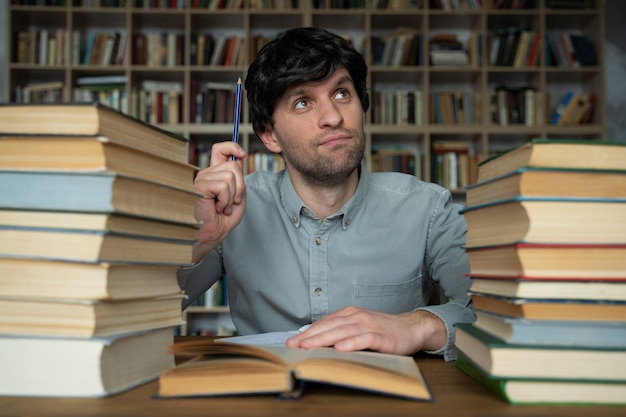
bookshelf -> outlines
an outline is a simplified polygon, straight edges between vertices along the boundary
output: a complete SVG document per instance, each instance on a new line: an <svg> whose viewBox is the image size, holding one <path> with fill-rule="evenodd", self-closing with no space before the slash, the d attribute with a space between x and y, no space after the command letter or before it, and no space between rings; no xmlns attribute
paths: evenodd
<svg viewBox="0 0 626 417"><path fill-rule="evenodd" d="M262 42L293 26L323 27L349 37L371 67L368 84L373 102L366 123L366 158L369 168L391 170L410 168L420 178L447 186L463 201L462 185L472 179L476 160L523 143L535 137L604 139L606 135L604 37L604 0L565 1L545 0L523 1L476 0L442 1L411 0L390 2L398 7L380 9L377 1L359 0L353 8L331 7L331 1L266 1L246 0L226 2L232 8L204 8L195 0L168 2L141 0L12 0L7 6L7 62L4 74L6 102L25 96L24 86L30 86L29 98L70 101L79 85L88 99L91 90L128 113L190 138L190 155L195 163L205 165L210 144L232 138L232 104L228 99L238 77L245 79L247 66ZM556 53L548 56L549 34L585 35L593 47L596 59L595 65L566 64L555 66ZM493 39L500 33L528 32L539 37L535 61L528 66L528 52L513 65L492 60ZM553 114L567 93L593 95L595 103L584 124L562 125L550 123ZM456 39L466 52L459 65L456 55L431 63L430 54L435 40ZM252 131L244 99L239 140L250 153L263 152L264 148ZM239 39L239 55L226 61L211 53L207 44L230 38ZM56 54L20 51L20 32L31 33L30 43L42 46L41 34L46 32L46 48ZM87 44L100 38L99 58L85 60ZM383 60L389 38L412 49L406 55L393 48ZM106 40L117 36L127 41L127 49L111 46L108 52ZM210 103L214 98L225 113L208 116ZM509 6L530 4L530 8L496 8L501 3ZM462 176L444 172L468 166ZM580 3L581 8L559 8L562 3ZM109 77L104 85L93 84L93 78ZM518 105L533 109L520 118ZM404 162L387 158L397 152ZM459 177L450 184L445 175ZM247 172L256 168L251 164L246 164ZM440 145L452 152L438 151Z"/></svg>

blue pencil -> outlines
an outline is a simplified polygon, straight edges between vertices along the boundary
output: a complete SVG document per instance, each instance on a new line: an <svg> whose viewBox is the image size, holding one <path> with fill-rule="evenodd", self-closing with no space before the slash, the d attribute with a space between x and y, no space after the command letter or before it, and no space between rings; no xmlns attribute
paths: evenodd
<svg viewBox="0 0 626 417"><path fill-rule="evenodd" d="M238 133L240 121L241 106L242 86L242 82L241 77L239 77L236 86L235 96L234 119L234 123L232 141L239 144L239 135ZM232 160L236 160L236 156L232 156Z"/></svg>

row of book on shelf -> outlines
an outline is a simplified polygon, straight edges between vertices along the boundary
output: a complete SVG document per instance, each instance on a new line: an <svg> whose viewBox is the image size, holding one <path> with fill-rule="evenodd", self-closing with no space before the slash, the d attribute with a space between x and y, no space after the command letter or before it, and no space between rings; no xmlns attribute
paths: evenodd
<svg viewBox="0 0 626 417"><path fill-rule="evenodd" d="M626 143L598 140L537 139L517 148L499 154L479 164L477 182L466 188L466 207L463 211L468 227L466 249L470 261L471 295L477 318L474 324L457 324L456 345L460 353L456 364L460 369L510 402L521 404L626 404Z"/></svg>
<svg viewBox="0 0 626 417"><path fill-rule="evenodd" d="M191 0L187 2L183 0L81 0L75 6L90 8L95 7L127 7L130 3L134 8L155 9L207 9L211 10L224 9L239 10L247 4L252 9L299 9L299 0L249 0L248 4L240 0ZM431 9L449 11L475 11L480 10L484 7L496 10L508 9L512 10L523 9L531 9L537 7L537 0L429 0L425 3L420 0L372 0L370 7L374 9L420 9L424 3ZM312 2L314 9L335 9L364 8L366 0L353 0L349 2L342 0L316 0ZM589 0L546 0L546 7L558 9L582 9L589 6ZM12 5L63 6L67 5L67 0L12 0Z"/></svg>
<svg viewBox="0 0 626 417"><path fill-rule="evenodd" d="M183 138L124 115L105 106L92 104L63 104L53 105L5 104L0 107L0 351L0 395L29 396L101 397L120 392L157 378L163 371L174 366L173 354L167 351L182 320L181 303L183 296L175 278L179 266L190 264L197 223L192 209L198 196L193 188L193 178L197 168L187 162L187 141Z"/></svg>
<svg viewBox="0 0 626 417"><path fill-rule="evenodd" d="M18 31L14 36L13 63L36 64L46 66L55 66L71 64L76 65L121 66L129 63L154 67L169 67L185 65L217 65L222 66L243 65L246 58L244 38L236 35L224 36L215 36L208 34L191 33L188 62L187 60L184 34L171 32L133 33L129 40L125 31L83 33L78 30L70 31L60 28L55 30L43 29ZM267 41L267 37L260 35L251 38L250 54L256 55L256 51Z"/></svg>
<svg viewBox="0 0 626 417"><path fill-rule="evenodd" d="M422 91L405 88L392 88L385 87L373 89L370 115L372 124L403 126L424 126L426 119L430 125L474 125L482 123L482 107L481 94L464 91L436 91L428 94L428 111ZM156 124L178 124L184 122L184 88L182 82L146 80L142 81L139 88L133 88L129 96L126 91L127 76L110 76L78 77L71 99L76 102L99 102L144 121ZM550 91L539 91L532 86L507 84L498 86L489 93L489 115L491 123L502 126L514 125L541 126L548 124L562 126L571 126L591 123L596 99L595 93L571 90L566 92L552 110L550 106L551 96ZM230 123L233 119L233 94L234 84L218 82L200 82L194 79L191 83L191 95L194 99L189 101L189 122L197 124L216 123ZM62 102L64 95L64 83L60 81L16 85L13 96L16 102L31 103L45 102L49 103Z"/></svg>
<svg viewBox="0 0 626 417"><path fill-rule="evenodd" d="M240 66L254 59L258 51L270 38L262 34L253 36L247 49L245 39L238 35L215 36L209 33L194 33L190 35L189 58L186 54L184 34L172 32L155 32L151 33L133 33L130 38L130 64L154 67L172 67L188 64L197 65ZM91 32L84 34L77 30L70 32L61 28L54 30L47 29L19 31L14 35L13 62L53 66L71 63L75 65L121 66L128 63L128 43L126 32ZM539 64L542 36L539 32L521 28L507 28L488 32L487 38L489 66L533 67ZM376 66L424 66L423 37L417 28L399 27L384 36L376 35L371 36L372 63ZM483 65L483 36L473 31L464 42L454 33L442 33L434 35L428 40L428 57L431 66L470 66L475 67ZM550 32L545 34L545 66L574 67L598 66L598 60L592 43L585 34L569 32Z"/></svg>
<svg viewBox="0 0 626 417"><path fill-rule="evenodd" d="M493 66L526 67L532 67L539 64L540 51L545 47L545 66L566 67L579 67L598 66L598 61L594 46L587 36L579 32L551 31L543 35L543 43L541 33L529 29L519 28L509 28L490 31L488 35L489 55L489 65Z"/></svg>

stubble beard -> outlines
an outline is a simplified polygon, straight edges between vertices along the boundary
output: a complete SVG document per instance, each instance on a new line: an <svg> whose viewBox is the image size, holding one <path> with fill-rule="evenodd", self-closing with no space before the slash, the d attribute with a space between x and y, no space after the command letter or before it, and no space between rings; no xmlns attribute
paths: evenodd
<svg viewBox="0 0 626 417"><path fill-rule="evenodd" d="M360 165L363 158L365 147L364 133L362 129L360 130L349 131L354 139L342 145L338 145L332 150L333 154L329 155L320 154L317 150L317 145L314 145L312 157L301 149L293 152L288 162L300 174L302 178L312 186L323 187L331 187L343 183ZM338 154L344 155L339 158ZM312 143L316 144L317 140Z"/></svg>

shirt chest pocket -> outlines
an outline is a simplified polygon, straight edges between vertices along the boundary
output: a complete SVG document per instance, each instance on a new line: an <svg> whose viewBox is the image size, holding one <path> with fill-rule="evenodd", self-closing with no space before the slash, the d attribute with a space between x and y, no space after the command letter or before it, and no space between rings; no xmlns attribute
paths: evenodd
<svg viewBox="0 0 626 417"><path fill-rule="evenodd" d="M426 306L422 290L422 276L417 276L407 281L388 283L357 283L354 287L355 306L387 313L394 314L410 311L418 307Z"/></svg>

